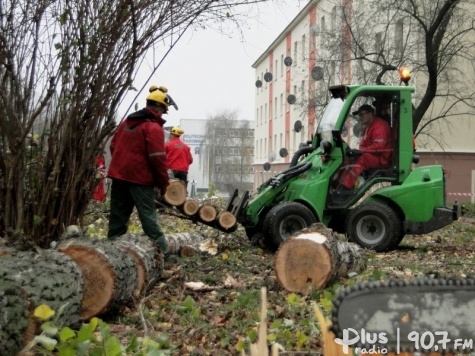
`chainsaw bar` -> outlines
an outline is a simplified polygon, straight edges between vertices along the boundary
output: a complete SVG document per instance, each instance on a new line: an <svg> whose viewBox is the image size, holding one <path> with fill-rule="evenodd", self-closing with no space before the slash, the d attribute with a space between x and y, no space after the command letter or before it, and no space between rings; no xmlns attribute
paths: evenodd
<svg viewBox="0 0 475 356"><path fill-rule="evenodd" d="M421 279L413 281L393 280L381 282L365 282L340 289L333 303L331 330L336 334L337 342L363 349L385 348L388 352L465 352L475 350L475 279Z"/></svg>

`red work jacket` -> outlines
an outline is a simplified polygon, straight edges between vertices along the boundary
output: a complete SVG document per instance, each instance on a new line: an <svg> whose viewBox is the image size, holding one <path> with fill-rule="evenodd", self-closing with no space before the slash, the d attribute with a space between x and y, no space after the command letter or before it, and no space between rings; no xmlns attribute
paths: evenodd
<svg viewBox="0 0 475 356"><path fill-rule="evenodd" d="M385 121L377 117L375 117L369 125L363 130L363 138L360 143L359 148L365 152L379 157L379 162L382 167L387 167L390 163L392 153L391 138L391 130L389 124Z"/></svg>
<svg viewBox="0 0 475 356"><path fill-rule="evenodd" d="M164 134L163 125L166 121L161 116L149 109L145 108L130 115L120 124L114 135L110 146L112 157L108 172L109 177L137 184L162 188L168 187L169 179L167 172L166 155L164 144Z"/></svg>
<svg viewBox="0 0 475 356"><path fill-rule="evenodd" d="M177 171L188 172L189 168L193 161L191 153L190 147L182 141L178 138L180 137L172 136L170 140L166 143L165 147L166 149L167 165L169 169Z"/></svg>

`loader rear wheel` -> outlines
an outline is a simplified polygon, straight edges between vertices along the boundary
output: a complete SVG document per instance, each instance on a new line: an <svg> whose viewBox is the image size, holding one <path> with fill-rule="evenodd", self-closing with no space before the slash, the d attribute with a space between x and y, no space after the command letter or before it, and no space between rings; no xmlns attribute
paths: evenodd
<svg viewBox="0 0 475 356"><path fill-rule="evenodd" d="M263 231L267 236L267 240L270 248L276 249L295 232L303 229L317 222L317 220L312 211L302 204L295 202L283 202L273 207L267 214L263 223Z"/></svg>
<svg viewBox="0 0 475 356"><path fill-rule="evenodd" d="M354 242L363 247L375 250L377 252L382 252L392 250L398 245L401 240L401 222L397 213L392 208L385 204L377 202L363 203L351 211L347 220L347 232L349 241Z"/></svg>

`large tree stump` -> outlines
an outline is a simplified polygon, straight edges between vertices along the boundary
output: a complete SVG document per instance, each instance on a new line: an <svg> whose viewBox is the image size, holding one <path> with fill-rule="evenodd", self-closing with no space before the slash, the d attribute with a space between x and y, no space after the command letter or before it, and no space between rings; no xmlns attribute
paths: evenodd
<svg viewBox="0 0 475 356"><path fill-rule="evenodd" d="M168 204L177 207L183 205L187 197L187 192L185 184L180 180L175 180L171 179L168 187L167 188L166 193L163 197L163 200Z"/></svg>
<svg viewBox="0 0 475 356"><path fill-rule="evenodd" d="M63 312L59 316L59 323L73 327L78 326L80 322L81 301L83 294L83 286L81 273L77 266L68 256L53 250L44 250L40 253L32 252L16 252L0 258L0 337L0 355L14 355L35 337L38 331L39 323L33 316L34 307L44 303L57 312L63 307ZM4 351L6 346L8 351Z"/></svg>
<svg viewBox="0 0 475 356"><path fill-rule="evenodd" d="M161 276L163 270L164 260L164 256L160 253L155 244L148 236L141 235L126 234L116 239L114 243L127 252L133 259L137 269L137 278L136 289L134 292L134 297L138 297L155 285Z"/></svg>
<svg viewBox="0 0 475 356"><path fill-rule="evenodd" d="M82 273L84 285L84 295L82 301L81 319L86 320L103 313L115 304L127 303L133 299L134 293L137 289L137 269L134 261L124 249L119 246L114 244L114 240L101 240L97 241L85 239L71 239L63 242L58 246L58 250L70 256L77 264Z"/></svg>
<svg viewBox="0 0 475 356"><path fill-rule="evenodd" d="M328 229L322 223L317 223L296 233L288 240L282 243L274 257L274 265L277 278L281 285L288 291L306 294L312 289L318 289L324 287L339 277L343 277L348 275L348 273L360 271L362 262L362 249L356 244L340 241L334 236L332 230Z"/></svg>

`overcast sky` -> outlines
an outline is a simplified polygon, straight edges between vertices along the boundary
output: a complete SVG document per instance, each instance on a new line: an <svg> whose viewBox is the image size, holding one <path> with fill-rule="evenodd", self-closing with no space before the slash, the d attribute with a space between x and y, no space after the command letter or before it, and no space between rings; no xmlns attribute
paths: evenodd
<svg viewBox="0 0 475 356"><path fill-rule="evenodd" d="M281 5L268 3L259 5L259 15L256 11L257 20L250 19L248 25L243 28L244 38L237 34L230 37L212 30L202 30L185 34L164 60L149 82L147 80L151 73L154 59L157 64L163 57L163 49L155 49L155 60L152 55L143 64L134 86L139 90L145 82L147 86L139 95L136 101L141 109L144 105L150 84L164 85L169 88L169 93L177 103L179 110L171 108L166 116L167 125L177 125L181 119L205 119L223 110L238 110L239 119L254 120L255 71L251 66L308 2L308 0L289 0ZM130 92L120 109L120 116L123 116L137 93ZM135 111L133 105L129 112Z"/></svg>

